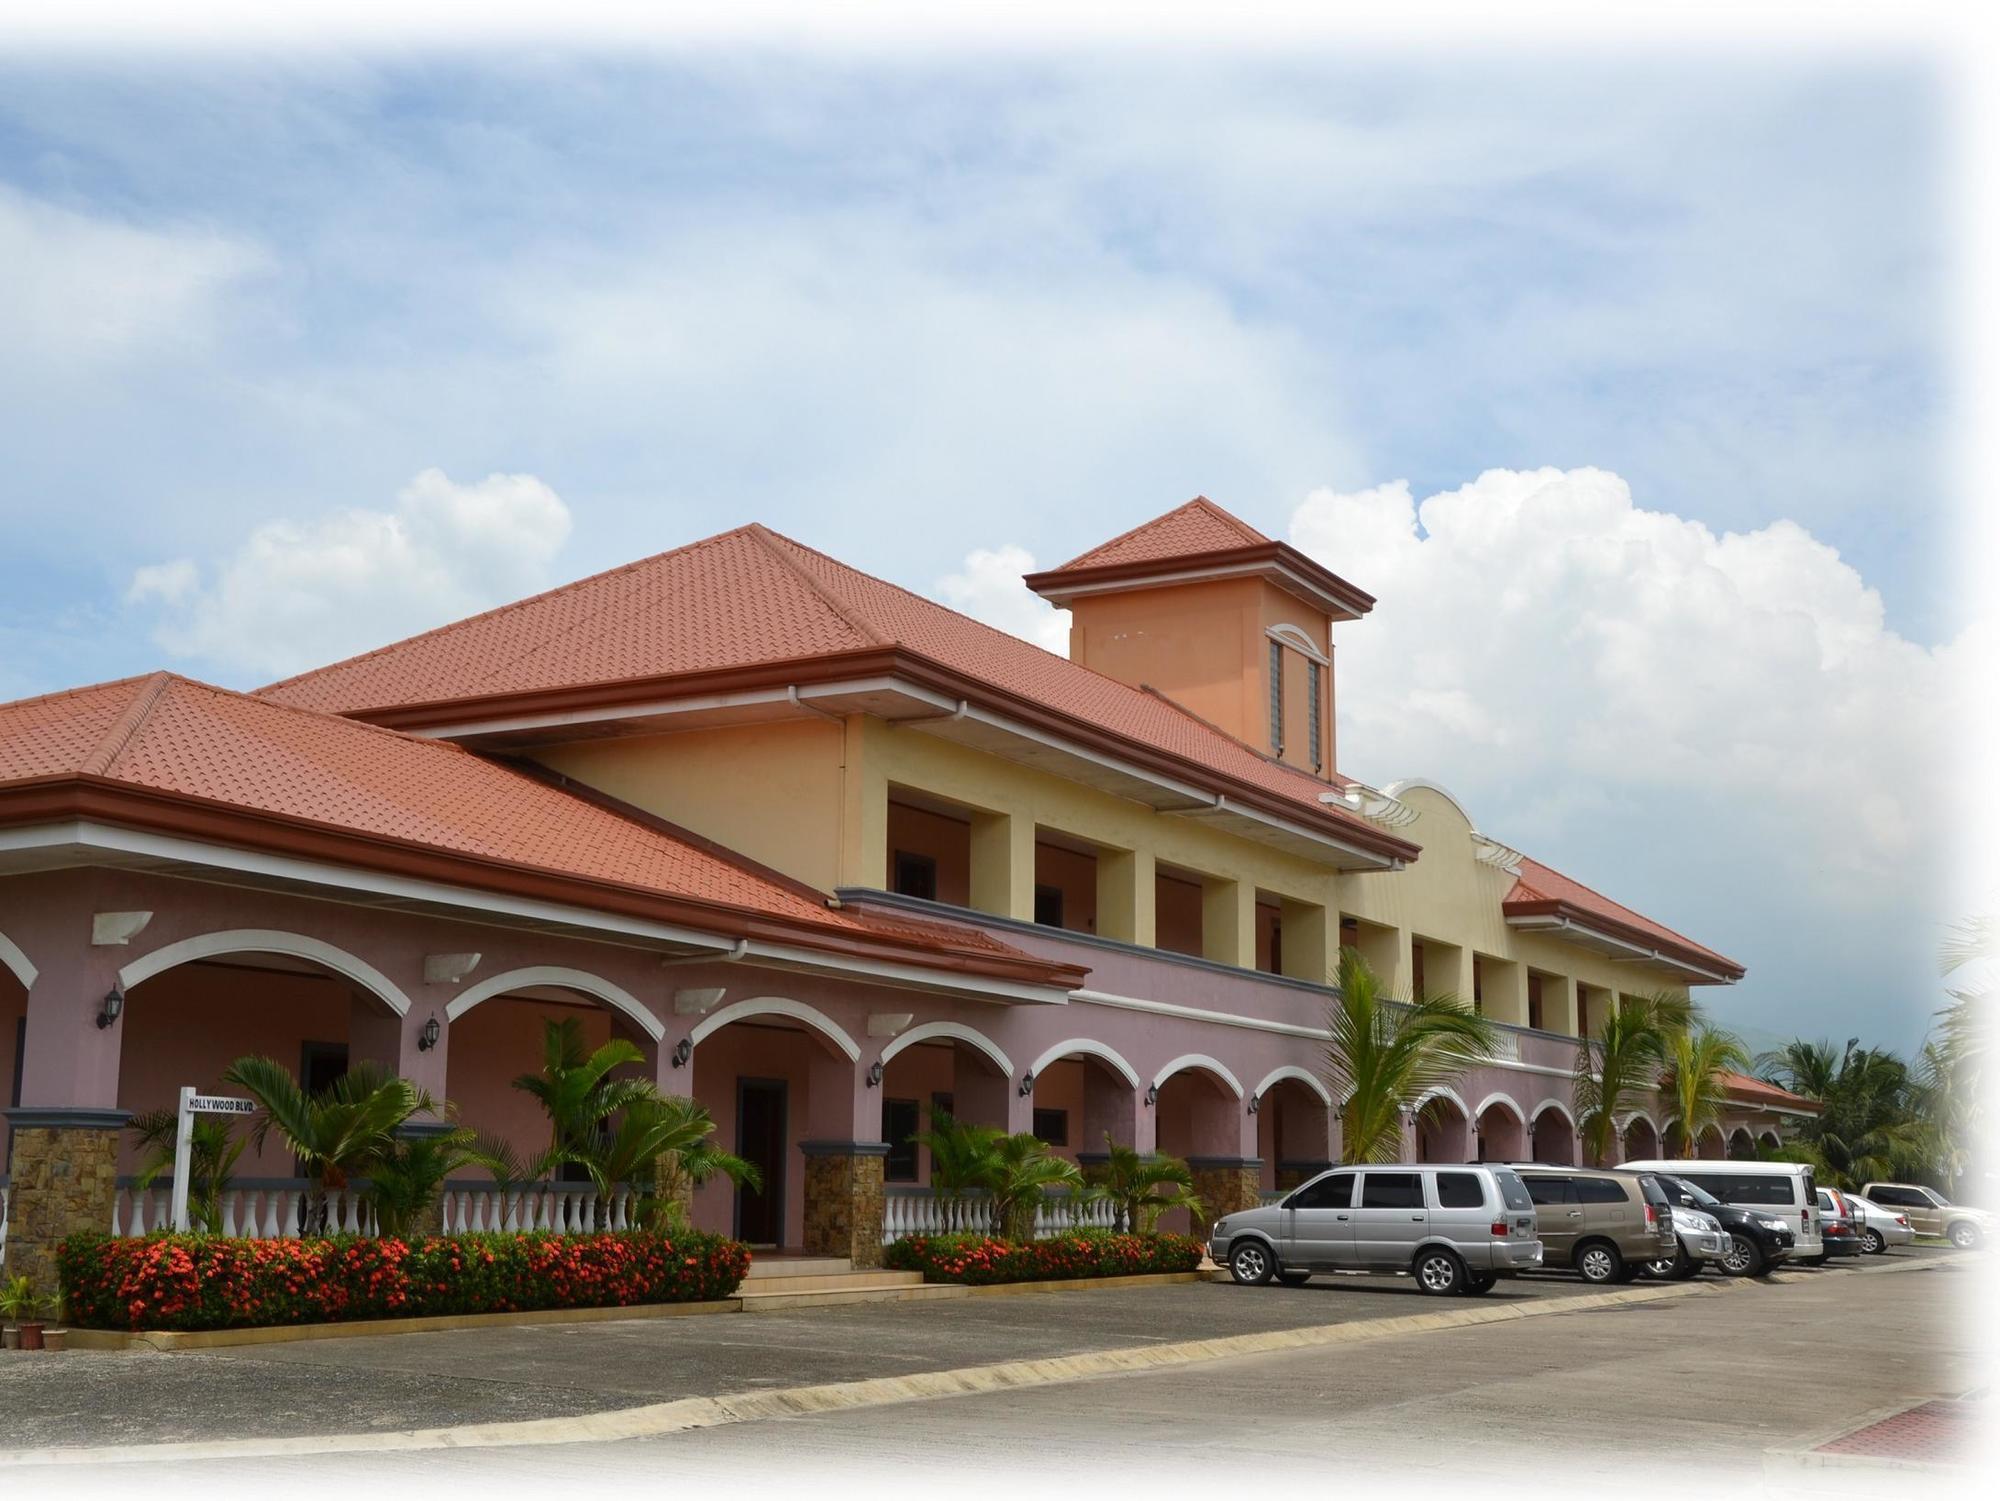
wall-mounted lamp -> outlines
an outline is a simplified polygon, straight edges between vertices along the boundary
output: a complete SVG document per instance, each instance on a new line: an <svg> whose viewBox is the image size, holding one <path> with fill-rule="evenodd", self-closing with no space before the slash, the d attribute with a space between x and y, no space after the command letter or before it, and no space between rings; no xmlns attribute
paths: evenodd
<svg viewBox="0 0 2000 1501"><path fill-rule="evenodd" d="M671 1054L671 1063L674 1068L680 1068L686 1066L691 1057L693 1044L690 1037L683 1037L675 1046Z"/></svg>
<svg viewBox="0 0 2000 1501"><path fill-rule="evenodd" d="M435 1048L441 1036L441 1027L435 1013L425 1021L420 1033L418 1043L419 1051L427 1052Z"/></svg>
<svg viewBox="0 0 2000 1501"><path fill-rule="evenodd" d="M1019 1086L1019 1095L1024 1098L1032 1095L1035 1087L1036 1076L1033 1070L1025 1073Z"/></svg>
<svg viewBox="0 0 2000 1501"><path fill-rule="evenodd" d="M99 1029L109 1028L118 1020L124 1008L125 997L121 987L115 982L113 986L106 994L101 1004L101 1008L96 1020Z"/></svg>
<svg viewBox="0 0 2000 1501"><path fill-rule="evenodd" d="M1159 1088L1157 1083L1149 1085L1144 1097L1144 1103L1149 1107L1156 1105L1159 1093Z"/></svg>
<svg viewBox="0 0 2000 1501"><path fill-rule="evenodd" d="M881 1083L884 1076L884 1064L879 1058L872 1063L865 1076L866 1086L870 1088L878 1087Z"/></svg>
<svg viewBox="0 0 2000 1501"><path fill-rule="evenodd" d="M1249 1099L1247 1109L1248 1114L1254 1116L1259 1115L1261 1097L1253 1094Z"/></svg>

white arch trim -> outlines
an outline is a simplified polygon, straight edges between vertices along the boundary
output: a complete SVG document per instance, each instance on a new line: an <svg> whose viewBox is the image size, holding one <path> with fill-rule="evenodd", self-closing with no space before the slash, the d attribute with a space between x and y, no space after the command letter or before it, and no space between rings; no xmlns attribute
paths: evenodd
<svg viewBox="0 0 2000 1501"><path fill-rule="evenodd" d="M1508 1094L1496 1092L1484 1098L1469 1118L1475 1123L1494 1105L1500 1105L1513 1115L1517 1122L1525 1127L1528 1122L1519 1105Z"/></svg>
<svg viewBox="0 0 2000 1501"><path fill-rule="evenodd" d="M566 988L586 994L632 1019L655 1043L663 1039L665 1025L646 1007L622 987L587 972L560 966L529 966L501 973L464 990L446 1006L446 1020L453 1021L484 1001L513 991L542 986Z"/></svg>
<svg viewBox="0 0 2000 1501"><path fill-rule="evenodd" d="M1446 1086L1438 1086L1426 1091L1415 1103L1412 1112L1413 1116L1421 1113L1428 1104L1435 1100L1446 1100L1454 1104L1468 1123L1475 1119L1475 1114L1468 1106L1465 1100L1454 1090Z"/></svg>
<svg viewBox="0 0 2000 1501"><path fill-rule="evenodd" d="M1312 660L1321 665L1331 665L1326 650L1307 629L1290 622L1284 622L1266 627L1266 636L1277 639L1309 656Z"/></svg>
<svg viewBox="0 0 2000 1501"><path fill-rule="evenodd" d="M411 1004L405 993L378 970L356 956L323 940L283 930L225 930L196 936L166 945L132 961L118 972L119 985L128 990L159 973L182 964L230 953L278 954L310 960L339 973L372 993L399 1016L407 1015Z"/></svg>
<svg viewBox="0 0 2000 1501"><path fill-rule="evenodd" d="M38 973L37 968L28 959L25 953L11 940L4 933L0 933L0 963L13 973L25 988L32 988Z"/></svg>
<svg viewBox="0 0 2000 1501"><path fill-rule="evenodd" d="M1642 1109L1629 1113L1622 1121L1617 1123L1617 1129L1621 1135L1635 1123L1643 1121L1655 1132L1656 1137L1664 1137L1664 1128Z"/></svg>
<svg viewBox="0 0 2000 1501"><path fill-rule="evenodd" d="M1778 1132L1769 1128L1757 1134L1754 1140L1759 1143L1768 1142L1774 1146L1782 1146L1782 1138Z"/></svg>
<svg viewBox="0 0 2000 1501"><path fill-rule="evenodd" d="M1117 1052L1106 1044L1091 1039L1076 1038L1051 1046L1035 1062L1027 1072L1039 1077L1048 1066L1069 1056L1080 1054L1095 1057L1105 1062L1135 1090L1140 1086L1140 1077L1135 1069Z"/></svg>
<svg viewBox="0 0 2000 1501"><path fill-rule="evenodd" d="M1291 1065L1277 1067L1259 1083L1253 1093L1253 1098L1260 1098L1278 1082L1289 1079L1304 1083L1310 1089L1330 1108L1334 1103L1331 1093L1321 1081L1305 1069Z"/></svg>
<svg viewBox="0 0 2000 1501"><path fill-rule="evenodd" d="M1551 1110L1561 1114L1572 1130L1577 1129L1575 1118L1570 1109L1558 1099L1550 1098L1539 1103L1530 1118L1530 1125L1536 1124L1544 1114Z"/></svg>
<svg viewBox="0 0 2000 1501"><path fill-rule="evenodd" d="M947 1038L966 1043L989 1059L1003 1074L1011 1077L1013 1070L1010 1060L995 1044L974 1029L956 1022L938 1021L923 1024L905 1031L883 1048L880 1058L884 1065L909 1047L937 1038Z"/></svg>
<svg viewBox="0 0 2000 1501"><path fill-rule="evenodd" d="M1154 1088L1162 1086L1170 1077L1185 1070L1197 1068L1208 1071L1224 1082L1238 1100L1243 1097L1244 1092L1240 1082L1226 1066L1209 1055L1197 1054L1184 1054L1172 1060L1161 1068L1152 1081Z"/></svg>
<svg viewBox="0 0 2000 1501"><path fill-rule="evenodd" d="M759 1015L778 1015L802 1022L823 1035L852 1061L858 1061L861 1048L847 1032L823 1013L804 1003L784 997L757 997L728 1005L706 1016L689 1034L691 1045L697 1046L708 1036L730 1023Z"/></svg>

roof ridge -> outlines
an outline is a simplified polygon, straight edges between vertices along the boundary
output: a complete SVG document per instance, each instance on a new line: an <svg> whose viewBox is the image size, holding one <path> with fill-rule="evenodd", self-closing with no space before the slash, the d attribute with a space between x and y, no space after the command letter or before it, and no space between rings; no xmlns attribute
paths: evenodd
<svg viewBox="0 0 2000 1501"><path fill-rule="evenodd" d="M345 727L428 747L448 749L456 754L471 755L477 754L454 740L414 733L333 711L262 696L262 690L244 691L178 674L168 674L174 680L217 696L246 703L258 707L312 718L322 723L331 722Z"/></svg>
<svg viewBox="0 0 2000 1501"><path fill-rule="evenodd" d="M1711 949L1668 925L1645 914L1583 881L1570 876L1534 856L1524 854L1523 858L1527 861L1649 925L1671 935L1681 942L1723 958L1718 950ZM1563 900L1558 896L1543 891L1542 896L1544 900Z"/></svg>
<svg viewBox="0 0 2000 1501"><path fill-rule="evenodd" d="M96 747L78 769L81 775L105 776L144 723L176 675L164 670L158 670L144 678L142 688L127 705Z"/></svg>
<svg viewBox="0 0 2000 1501"><path fill-rule="evenodd" d="M1087 560L1116 546L1187 511L1200 509L1246 535L1243 546L1260 545L1276 541L1203 494L1198 494L1190 500L1137 524L1118 534L1095 545L1048 571L1060 572L1082 565Z"/></svg>
<svg viewBox="0 0 2000 1501"><path fill-rule="evenodd" d="M353 666L475 623L500 617L578 588L641 569L672 556L699 548L751 531L756 523L747 524L700 538L534 593L353 655L311 668L251 690L251 696L260 697L342 668Z"/></svg>
<svg viewBox="0 0 2000 1501"><path fill-rule="evenodd" d="M141 672L121 677L1 702L0 709L12 709L76 698L105 690L137 684L155 675L153 672Z"/></svg>
<svg viewBox="0 0 2000 1501"><path fill-rule="evenodd" d="M755 540L775 560L802 583L835 614L850 627L876 646L895 645L894 639L857 617L782 549L773 545L774 540L785 542L797 548L804 545L773 531L761 523L754 522L741 529Z"/></svg>

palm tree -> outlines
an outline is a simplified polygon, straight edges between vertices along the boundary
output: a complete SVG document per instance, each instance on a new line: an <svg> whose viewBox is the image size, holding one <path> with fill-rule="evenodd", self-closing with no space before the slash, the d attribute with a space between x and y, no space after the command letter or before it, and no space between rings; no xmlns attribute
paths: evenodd
<svg viewBox="0 0 2000 1501"><path fill-rule="evenodd" d="M1335 1097L1345 1099L1340 1109L1344 1163L1398 1161L1403 1154L1403 1115L1427 1090L1444 1085L1495 1054L1498 1036L1496 1027L1452 996L1423 996L1401 1004L1386 997L1374 972L1356 948L1342 947L1338 965L1339 996L1329 1005L1325 1078Z"/></svg>
<svg viewBox="0 0 2000 1501"><path fill-rule="evenodd" d="M404 1238L419 1229L437 1201L448 1177L469 1167L481 1167L503 1182L514 1170L514 1157L507 1145L462 1127L436 1133L402 1137L371 1167L368 1199L374 1208L379 1234Z"/></svg>
<svg viewBox="0 0 2000 1501"><path fill-rule="evenodd" d="M1033 1239L1036 1216L1048 1191L1055 1188L1077 1196L1084 1186L1078 1165L1053 1154L1047 1143L1026 1132L1002 1136L994 1146L987 1183L993 1197L993 1232L1011 1240L1021 1241Z"/></svg>
<svg viewBox="0 0 2000 1501"><path fill-rule="evenodd" d="M948 1112L934 1107L930 1113L931 1128L913 1138L930 1152L932 1190L946 1230L962 1229L972 1216L968 1199L973 1193L989 1189L996 1174L996 1160L1006 1133L1002 1128L959 1122Z"/></svg>
<svg viewBox="0 0 2000 1501"><path fill-rule="evenodd" d="M650 1229L684 1221L683 1193L719 1174L756 1189L762 1186L761 1173L754 1164L714 1146L710 1139L716 1126L708 1111L690 1098L654 1095L630 1100L619 1114L616 1127L593 1146L586 1148L579 1159L590 1175L603 1207L624 1183L632 1185L639 1195L631 1220Z"/></svg>
<svg viewBox="0 0 2000 1501"><path fill-rule="evenodd" d="M238 1058L224 1074L224 1082L245 1090L261 1109L250 1139L260 1148L273 1128L318 1184L305 1227L316 1230L326 1227L329 1195L349 1188L353 1178L366 1176L398 1153L397 1130L417 1113L441 1114L439 1104L427 1093L372 1061L356 1063L344 1076L309 1096L284 1066L267 1057Z"/></svg>
<svg viewBox="0 0 2000 1501"><path fill-rule="evenodd" d="M1188 1209L1192 1221L1200 1223L1205 1206L1194 1192L1191 1168L1181 1159L1156 1152L1141 1154L1133 1147L1121 1145L1106 1133L1107 1159L1088 1172L1088 1196L1112 1204L1116 1232L1150 1233L1161 1214L1176 1209Z"/></svg>
<svg viewBox="0 0 2000 1501"><path fill-rule="evenodd" d="M1629 1101L1656 1089L1674 1036L1692 1026L1695 1009L1686 996L1667 992L1646 996L1626 997L1607 1018L1598 1038L1580 1038L1572 1084L1572 1102L1588 1157L1595 1162L1610 1157L1617 1119Z"/></svg>
<svg viewBox="0 0 2000 1501"><path fill-rule="evenodd" d="M222 1233L222 1199L230 1185L233 1171L248 1143L233 1134L233 1121L226 1117L196 1116L191 1124L188 1208L191 1229L211 1235ZM176 1161L179 1111L162 1109L135 1115L128 1123L144 1154L135 1178L135 1188L141 1193L148 1191L162 1174L170 1172Z"/></svg>
<svg viewBox="0 0 2000 1501"><path fill-rule="evenodd" d="M1699 1021L1693 1027L1672 1032L1667 1039L1666 1055L1667 1075L1661 1086L1676 1106L1685 1156L1695 1156L1695 1145L1706 1126L1720 1122L1728 1097L1722 1082L1723 1073L1746 1071L1750 1066L1750 1057L1737 1036Z"/></svg>
<svg viewBox="0 0 2000 1501"><path fill-rule="evenodd" d="M588 1052L581 1021L571 1018L545 1023L543 1067L539 1073L519 1075L512 1086L536 1098L550 1119L551 1133L549 1149L530 1167L530 1176L538 1178L568 1163L588 1168L587 1157L603 1135L608 1121L631 1104L658 1097L652 1082L642 1078L610 1078L617 1068L644 1065L644 1054L633 1042L615 1038Z"/></svg>

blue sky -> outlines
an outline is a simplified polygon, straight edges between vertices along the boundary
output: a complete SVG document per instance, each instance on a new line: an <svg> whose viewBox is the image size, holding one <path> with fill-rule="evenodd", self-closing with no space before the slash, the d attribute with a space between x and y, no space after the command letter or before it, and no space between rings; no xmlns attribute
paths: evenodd
<svg viewBox="0 0 2000 1501"><path fill-rule="evenodd" d="M1926 1024L1941 850L1924 729L1965 615L1943 586L1954 506L1943 467L1950 329L1944 115L1936 80L1916 64L1397 54L1252 62L1167 55L846 62L743 49L538 60L160 57L0 66L0 697L166 665L241 687L753 518L1031 634L1051 629L1007 582L1022 556L1053 563L1199 491L1315 551L1386 602L1343 638L1342 769L1375 782L1428 774L1459 790L1487 830L1752 963L1752 980L1715 1007L1738 1025L1915 1042ZM1559 473L1440 500L1489 470ZM1574 543L1591 561L1552 570L1530 564L1535 559Z"/></svg>

